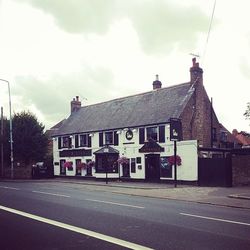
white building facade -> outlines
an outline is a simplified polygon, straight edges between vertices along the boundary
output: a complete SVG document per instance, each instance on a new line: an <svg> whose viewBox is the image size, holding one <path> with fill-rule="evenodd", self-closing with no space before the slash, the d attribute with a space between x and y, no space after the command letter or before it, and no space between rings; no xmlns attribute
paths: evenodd
<svg viewBox="0 0 250 250"><path fill-rule="evenodd" d="M123 128L119 129L86 133L80 133L57 136L53 138L54 176L73 176L98 178L127 179L132 179L153 181L164 180L174 180L174 166L169 163L169 157L174 156L174 144L170 141L169 136L170 125L167 123L140 127ZM198 175L197 141L194 140L190 141L185 141L177 142L177 154L181 160L181 165L177 166L177 180L188 181L198 181ZM150 147L146 144L153 139L153 143ZM125 159L125 162L119 162L121 158ZM140 150L144 146L143 152Z"/></svg>

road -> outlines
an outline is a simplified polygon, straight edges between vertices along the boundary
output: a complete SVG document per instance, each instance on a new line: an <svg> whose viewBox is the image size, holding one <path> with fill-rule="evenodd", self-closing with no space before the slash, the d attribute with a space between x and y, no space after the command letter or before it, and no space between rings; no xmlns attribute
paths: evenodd
<svg viewBox="0 0 250 250"><path fill-rule="evenodd" d="M68 183L44 182L23 182L0 182L0 250L29 249L200 249L250 249L250 211L246 209L223 207L187 202L142 197L113 193L109 191L97 189L93 186L81 185L76 185Z"/></svg>

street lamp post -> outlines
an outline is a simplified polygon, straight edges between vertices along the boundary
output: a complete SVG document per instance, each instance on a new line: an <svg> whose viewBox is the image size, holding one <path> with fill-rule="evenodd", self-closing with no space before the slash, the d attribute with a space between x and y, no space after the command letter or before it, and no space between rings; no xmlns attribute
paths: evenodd
<svg viewBox="0 0 250 250"><path fill-rule="evenodd" d="M13 149L13 143L12 126L12 121L11 102L10 85L9 81L2 79L0 79L0 81L6 82L8 85L9 101L9 107L10 123L10 151L11 167L11 179L15 178L14 177L14 166Z"/></svg>

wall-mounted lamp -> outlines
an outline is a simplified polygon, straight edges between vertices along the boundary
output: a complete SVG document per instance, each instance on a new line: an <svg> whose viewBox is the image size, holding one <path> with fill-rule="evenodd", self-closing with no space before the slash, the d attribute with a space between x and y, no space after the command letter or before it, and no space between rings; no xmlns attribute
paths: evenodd
<svg viewBox="0 0 250 250"><path fill-rule="evenodd" d="M95 135L92 133L90 133L89 136L92 137Z"/></svg>
<svg viewBox="0 0 250 250"><path fill-rule="evenodd" d="M121 132L123 131L119 130L115 133L117 134L121 134Z"/></svg>

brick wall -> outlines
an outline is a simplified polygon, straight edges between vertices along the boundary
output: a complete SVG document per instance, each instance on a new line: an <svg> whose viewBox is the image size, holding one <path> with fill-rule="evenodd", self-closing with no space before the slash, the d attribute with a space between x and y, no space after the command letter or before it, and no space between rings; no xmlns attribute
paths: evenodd
<svg viewBox="0 0 250 250"><path fill-rule="evenodd" d="M31 166L21 167L14 166L14 179L31 179L32 177L32 168ZM11 178L11 171L10 167L4 169L4 178Z"/></svg>
<svg viewBox="0 0 250 250"><path fill-rule="evenodd" d="M191 81L190 83L190 87L193 86L195 90L191 98L183 111L181 116L183 129L183 140L190 140L197 139L200 146L205 147L211 147L211 103L208 96L203 84L203 72L197 63L194 63L193 67L191 67L190 72L190 77ZM220 125L216 116L213 111L213 127L216 128L217 134L217 141L214 141L213 143L214 147L219 145L219 139Z"/></svg>
<svg viewBox="0 0 250 250"><path fill-rule="evenodd" d="M246 185L250 185L250 155L234 155L236 156L232 156L232 178L233 186Z"/></svg>

